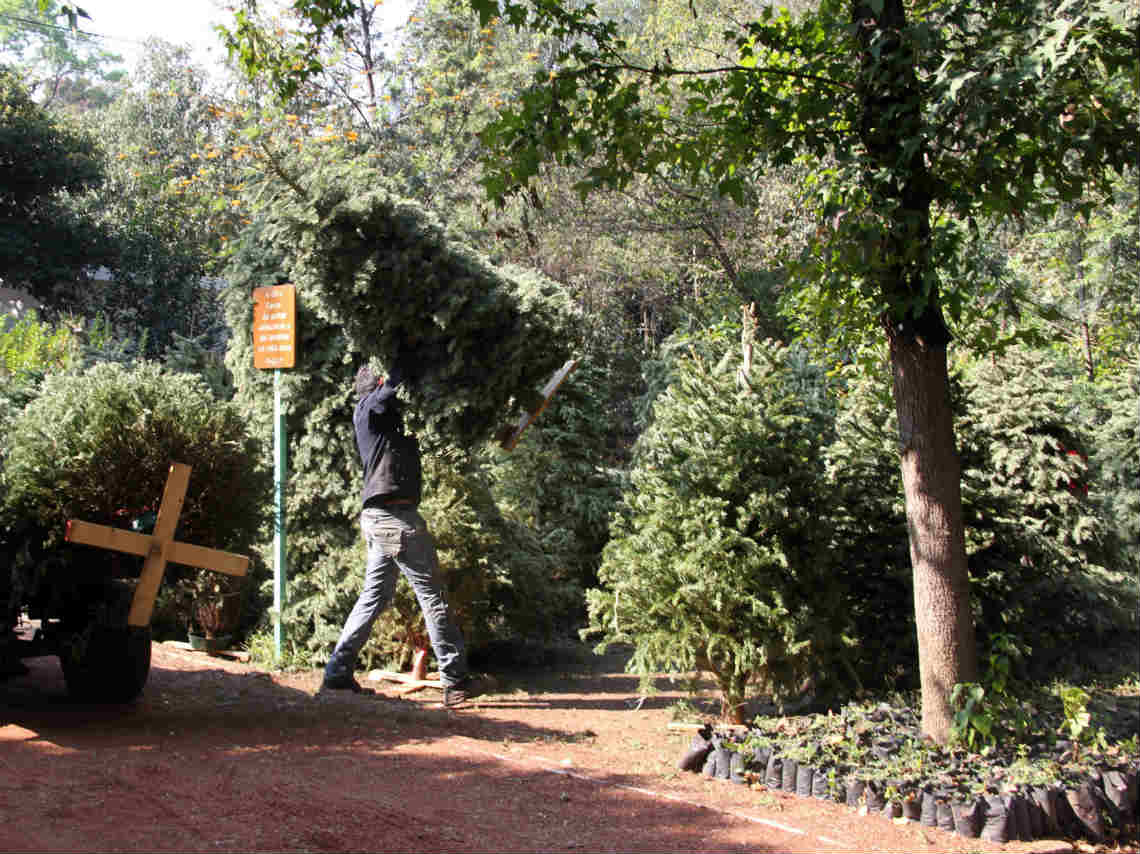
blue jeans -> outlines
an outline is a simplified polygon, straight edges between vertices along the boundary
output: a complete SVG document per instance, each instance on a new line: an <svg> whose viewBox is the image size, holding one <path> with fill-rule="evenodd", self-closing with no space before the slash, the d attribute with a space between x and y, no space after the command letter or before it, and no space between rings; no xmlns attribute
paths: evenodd
<svg viewBox="0 0 1140 854"><path fill-rule="evenodd" d="M411 585L423 613L428 633L439 667L441 683L446 686L459 683L467 674L464 641L450 614L441 580L434 541L423 518L413 505L395 505L382 508L365 508L361 515L361 529L367 545L367 558L363 588L344 626L336 646L325 669L326 678L333 679L351 675L360 651L368 639L375 619L391 602L397 581L397 572L402 572Z"/></svg>

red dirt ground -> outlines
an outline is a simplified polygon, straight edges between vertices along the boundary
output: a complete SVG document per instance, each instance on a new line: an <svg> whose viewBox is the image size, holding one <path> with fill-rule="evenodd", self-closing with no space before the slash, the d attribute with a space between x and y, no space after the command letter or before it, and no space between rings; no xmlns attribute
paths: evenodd
<svg viewBox="0 0 1140 854"><path fill-rule="evenodd" d="M0 684L0 851L336 851L497 852L520 851L976 852L1073 851L1061 840L999 845L857 813L845 807L737 785L675 770L692 734L667 728L679 690L668 682L638 707L637 680L620 672L514 674L467 710L447 712L433 689L402 697L397 683L372 683L382 692L374 696L315 696L320 672L268 673L235 661L155 643L150 681L140 701L127 706L94 706L69 702L55 658L33 659L31 674Z"/></svg>

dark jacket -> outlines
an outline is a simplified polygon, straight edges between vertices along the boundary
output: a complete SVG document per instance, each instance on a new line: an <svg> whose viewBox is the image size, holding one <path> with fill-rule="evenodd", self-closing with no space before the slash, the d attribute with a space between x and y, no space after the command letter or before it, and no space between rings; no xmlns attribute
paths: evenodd
<svg viewBox="0 0 1140 854"><path fill-rule="evenodd" d="M415 438L405 434L396 396L400 378L394 375L358 401L353 418L357 446L363 465L362 505L375 506L394 499L419 504L422 492L422 473L419 449Z"/></svg>

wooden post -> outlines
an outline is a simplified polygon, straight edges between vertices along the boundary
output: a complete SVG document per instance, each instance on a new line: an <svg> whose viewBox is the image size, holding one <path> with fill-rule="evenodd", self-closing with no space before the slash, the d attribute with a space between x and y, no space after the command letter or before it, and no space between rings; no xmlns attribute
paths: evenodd
<svg viewBox="0 0 1140 854"><path fill-rule="evenodd" d="M168 561L242 577L248 569L249 557L180 542L173 540L187 489L191 468L186 465L173 462L169 471L153 533L148 535L75 520L68 520L65 539L70 542L104 548L145 557L143 568L134 594L127 625L141 627L149 624L153 611L155 599Z"/></svg>
<svg viewBox="0 0 1140 854"><path fill-rule="evenodd" d="M422 647L417 649L414 655L411 673L413 679L419 681L425 681L427 678L427 662L428 650Z"/></svg>

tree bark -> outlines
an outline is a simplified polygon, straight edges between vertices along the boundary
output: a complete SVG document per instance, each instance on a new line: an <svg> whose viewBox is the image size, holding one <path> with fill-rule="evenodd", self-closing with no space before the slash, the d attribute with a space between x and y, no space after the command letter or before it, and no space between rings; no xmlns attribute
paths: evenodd
<svg viewBox="0 0 1140 854"><path fill-rule="evenodd" d="M954 440L945 347L930 346L918 337L893 335L890 341L894 396L899 423L901 464L912 566L922 705L922 732L941 744L948 739L952 718L949 697L955 683L977 680L977 656L970 598L960 486L961 471Z"/></svg>
<svg viewBox="0 0 1140 854"><path fill-rule="evenodd" d="M879 11L863 0L852 2L852 18L862 50L858 96L860 100L860 141L878 168L864 177L871 198L880 200L884 224L879 236L878 257L869 267L887 307L882 319L890 347L894 397L899 424L900 454L913 576L924 733L941 744L948 740L952 718L949 699L954 684L976 680L977 655L971 609L961 496L961 469L955 447L947 365L947 347L951 338L941 310L938 282L931 267L931 179L925 161L921 95L913 60L901 38L907 21L902 0L884 0Z"/></svg>

